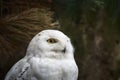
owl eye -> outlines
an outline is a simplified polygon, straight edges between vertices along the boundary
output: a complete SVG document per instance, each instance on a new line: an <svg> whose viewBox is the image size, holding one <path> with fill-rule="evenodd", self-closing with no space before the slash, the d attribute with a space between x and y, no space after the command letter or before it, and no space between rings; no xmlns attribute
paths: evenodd
<svg viewBox="0 0 120 80"><path fill-rule="evenodd" d="M59 41L53 38L51 38L46 41L49 43L55 43Z"/></svg>

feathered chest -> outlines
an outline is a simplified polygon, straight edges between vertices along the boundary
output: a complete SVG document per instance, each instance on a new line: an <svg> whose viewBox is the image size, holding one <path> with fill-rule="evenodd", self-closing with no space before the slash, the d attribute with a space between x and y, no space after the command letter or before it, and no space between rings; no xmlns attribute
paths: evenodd
<svg viewBox="0 0 120 80"><path fill-rule="evenodd" d="M67 59L61 60L56 59L42 58L33 58L30 60L31 68L31 69L34 75L37 75L35 76L39 79L46 80L50 79L48 80L61 80L61 77L62 79L64 75L64 79L66 76L66 80L68 80L67 77L73 76L74 72L75 74L77 70L76 71L77 68L75 63L74 60L65 60Z"/></svg>

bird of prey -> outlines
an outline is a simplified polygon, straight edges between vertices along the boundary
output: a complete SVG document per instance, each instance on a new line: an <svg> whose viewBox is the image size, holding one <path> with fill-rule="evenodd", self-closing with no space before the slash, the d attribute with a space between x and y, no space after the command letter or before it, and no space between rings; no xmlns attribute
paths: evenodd
<svg viewBox="0 0 120 80"><path fill-rule="evenodd" d="M10 70L7 74L5 78L5 80L77 80L78 76L78 68L74 59L74 49L71 43L70 38L66 36L63 32L56 30L43 30L34 37L33 38L29 44L27 49L25 57L18 61Z"/></svg>

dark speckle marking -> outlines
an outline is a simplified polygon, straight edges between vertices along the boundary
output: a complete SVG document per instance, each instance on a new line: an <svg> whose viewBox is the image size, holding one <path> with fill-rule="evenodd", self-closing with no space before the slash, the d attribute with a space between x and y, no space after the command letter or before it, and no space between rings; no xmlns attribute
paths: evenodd
<svg viewBox="0 0 120 80"><path fill-rule="evenodd" d="M20 78L21 78L26 71L27 71L29 67L26 67L24 71L20 73L21 74L17 77ZM23 79L22 78L22 80L23 80Z"/></svg>
<svg viewBox="0 0 120 80"><path fill-rule="evenodd" d="M69 40L66 41L69 42Z"/></svg>
<svg viewBox="0 0 120 80"><path fill-rule="evenodd" d="M41 34L38 34L39 37Z"/></svg>
<svg viewBox="0 0 120 80"><path fill-rule="evenodd" d="M25 80L23 77L22 80Z"/></svg>
<svg viewBox="0 0 120 80"><path fill-rule="evenodd" d="M17 68L18 67L14 68L17 69Z"/></svg>

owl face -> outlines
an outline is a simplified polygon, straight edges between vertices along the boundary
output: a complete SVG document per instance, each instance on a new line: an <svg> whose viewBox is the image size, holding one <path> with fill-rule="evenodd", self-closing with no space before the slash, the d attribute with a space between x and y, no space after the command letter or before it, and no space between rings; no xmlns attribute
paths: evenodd
<svg viewBox="0 0 120 80"><path fill-rule="evenodd" d="M27 52L31 53L31 54L35 53L33 54L39 54L43 55L47 54L51 55L54 54L54 55L70 53L70 52L73 53L73 48L71 44L70 40L66 35L61 32L57 30L45 30L41 32L36 35L32 40L29 45Z"/></svg>

